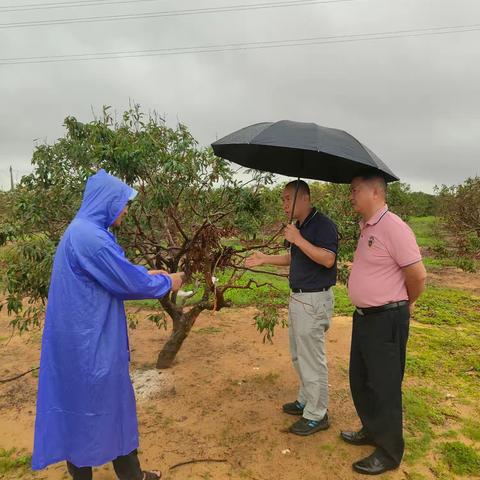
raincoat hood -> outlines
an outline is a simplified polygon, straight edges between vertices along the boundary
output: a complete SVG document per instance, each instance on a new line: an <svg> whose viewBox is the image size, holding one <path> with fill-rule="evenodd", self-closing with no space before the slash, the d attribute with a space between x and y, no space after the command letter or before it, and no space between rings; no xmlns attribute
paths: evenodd
<svg viewBox="0 0 480 480"><path fill-rule="evenodd" d="M126 205L128 201L133 199L138 194L135 190L116 177L108 174L103 168L87 180L82 202L80 209L77 214L77 218L81 218L86 219L105 229L111 226Z"/></svg>

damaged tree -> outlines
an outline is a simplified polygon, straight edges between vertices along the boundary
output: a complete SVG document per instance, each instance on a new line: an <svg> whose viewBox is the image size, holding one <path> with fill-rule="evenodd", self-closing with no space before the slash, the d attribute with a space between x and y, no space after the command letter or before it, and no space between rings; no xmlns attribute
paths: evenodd
<svg viewBox="0 0 480 480"><path fill-rule="evenodd" d="M270 247L276 235L256 245L242 238L252 231L272 232L274 228L262 191L271 179L269 175L257 174L245 181L238 181L227 162L214 156L210 149L201 149L185 126L179 125L174 129L167 126L164 120L155 115L146 116L135 106L123 114L122 122L115 122L108 109L104 109L102 117L89 123L81 123L71 116L65 120L66 135L52 145L41 145L36 148L32 161L34 172L23 178L13 195L10 229L15 232L16 241L11 253L12 257L6 276L7 309L16 315L11 324L21 331L40 324L43 306L46 300L53 254L63 232L79 207L86 178L102 167L135 187L140 194L133 203L117 237L131 260L156 270L185 271L188 277L187 288L191 290L187 299L185 292L171 293L159 301L164 311L172 320L172 333L158 355L157 368L170 366L199 315L203 310L219 310L229 305L225 292L231 289L260 287L254 280L244 280L243 258L251 250L262 247L274 251L279 248ZM150 317L158 325L167 321L160 310ZM249 220L251 229L245 228Z"/></svg>

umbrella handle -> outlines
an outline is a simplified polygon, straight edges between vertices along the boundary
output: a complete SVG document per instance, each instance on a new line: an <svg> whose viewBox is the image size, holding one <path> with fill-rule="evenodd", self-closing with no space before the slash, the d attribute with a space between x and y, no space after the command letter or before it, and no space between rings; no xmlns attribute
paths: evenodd
<svg viewBox="0 0 480 480"><path fill-rule="evenodd" d="M293 219L296 203L300 182L300 177L298 177L295 191L292 209L289 222L291 224L293 223ZM285 238L284 242L284 246L287 250L291 248L291 243L287 240Z"/></svg>

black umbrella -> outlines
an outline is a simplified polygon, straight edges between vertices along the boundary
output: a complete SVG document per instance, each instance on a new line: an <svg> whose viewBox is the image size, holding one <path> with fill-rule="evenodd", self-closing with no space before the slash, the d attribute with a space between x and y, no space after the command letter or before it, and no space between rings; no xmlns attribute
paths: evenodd
<svg viewBox="0 0 480 480"><path fill-rule="evenodd" d="M246 127L230 134L211 144L216 155L245 167L290 176L307 178L339 183L350 183L354 177L368 173L376 173L384 177L389 182L400 180L374 153L345 131L320 126L316 124L284 120L277 122L263 122ZM299 183L297 183L290 221L292 223L298 191ZM285 240L285 246L290 246Z"/></svg>
<svg viewBox="0 0 480 480"><path fill-rule="evenodd" d="M232 133L216 141L212 145L215 154L245 167L289 176L307 178L339 183L350 183L354 177L370 172L381 174L389 183L400 179L370 150L345 131L320 126L313 123L296 122L284 120L277 122L267 122L255 124Z"/></svg>

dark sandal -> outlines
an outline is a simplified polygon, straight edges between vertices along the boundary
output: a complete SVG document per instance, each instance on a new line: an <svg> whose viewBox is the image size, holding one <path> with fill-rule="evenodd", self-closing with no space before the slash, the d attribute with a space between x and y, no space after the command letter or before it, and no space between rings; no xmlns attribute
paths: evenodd
<svg viewBox="0 0 480 480"><path fill-rule="evenodd" d="M144 477L143 475L143 480L160 480L161 476L161 472L156 473L149 471L143 471Z"/></svg>

